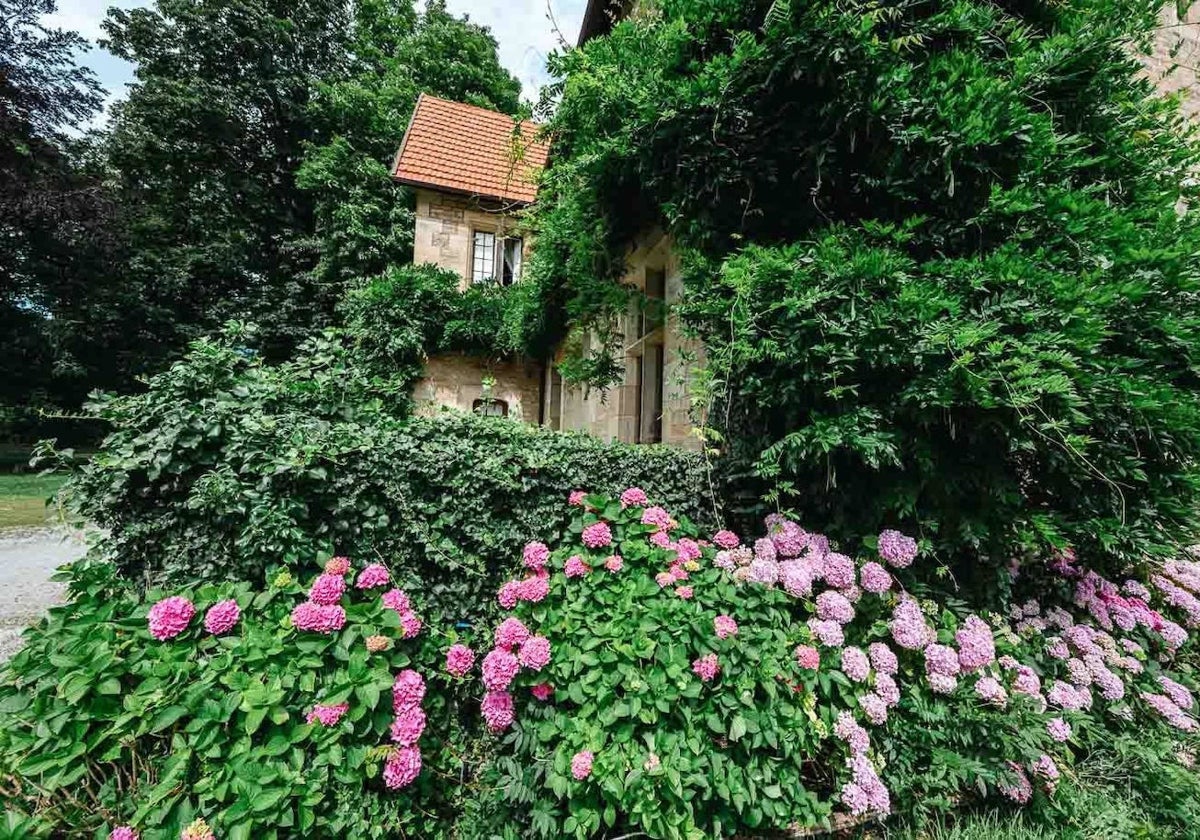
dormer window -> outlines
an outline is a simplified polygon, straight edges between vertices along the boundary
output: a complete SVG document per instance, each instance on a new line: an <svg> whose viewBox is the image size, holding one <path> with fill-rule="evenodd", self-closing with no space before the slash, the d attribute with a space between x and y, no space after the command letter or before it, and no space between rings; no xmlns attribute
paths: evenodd
<svg viewBox="0 0 1200 840"><path fill-rule="evenodd" d="M471 282L476 283L497 283L506 286L519 280L522 262L523 242L522 237L498 237L494 232L477 230L473 233L472 248L472 269Z"/></svg>

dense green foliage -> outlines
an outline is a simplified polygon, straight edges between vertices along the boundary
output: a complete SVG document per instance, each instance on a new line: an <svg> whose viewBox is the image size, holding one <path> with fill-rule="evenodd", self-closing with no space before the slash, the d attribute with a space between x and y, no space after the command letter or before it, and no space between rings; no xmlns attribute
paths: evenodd
<svg viewBox="0 0 1200 840"><path fill-rule="evenodd" d="M0 688L0 769L6 780L5 805L35 814L37 820L23 836L92 837L123 823L146 827L145 840L174 838L197 816L217 826L222 838L440 836L438 825L452 825L470 788L445 786L438 778L469 771L472 758L445 747L471 720L463 681L439 675L440 658L453 633L427 632L416 639L403 639L397 613L380 605L379 591L347 591L345 628L329 635L295 629L287 617L303 599L307 583L283 572L261 591L231 583L186 588L197 612L184 634L163 642L151 637L146 613L158 594L145 601L117 578L111 565L84 561L68 575L74 598L29 634L26 646L6 668ZM398 671L412 667L433 682L422 706L427 717L425 771L412 788L389 792L380 780L393 716L392 685ZM203 628L205 609L223 599L236 598L243 614L230 633L214 636ZM350 704L338 726L324 726L306 719L315 704ZM364 640L374 634L388 638L388 650L369 652Z"/></svg>
<svg viewBox="0 0 1200 840"><path fill-rule="evenodd" d="M334 553L387 559L404 587L422 583L431 610L453 617L476 616L488 608L506 563L533 535L561 533L568 521L563 501L572 490L585 486L613 491L638 483L701 522L713 519L713 505L704 463L699 456L674 450L606 444L588 436L554 433L505 419L489 419L449 412L437 417L406 419L410 379L373 374L335 334L309 343L296 360L273 365L245 351L236 334L223 341L196 342L187 358L152 380L143 395L100 398L93 409L113 430L73 484L71 496L81 515L112 532L103 549L129 576L261 581L268 567L305 558L316 544Z"/></svg>
<svg viewBox="0 0 1200 840"><path fill-rule="evenodd" d="M738 495L766 494L845 536L899 521L922 531L946 557L1006 559L1029 549L1067 544L1104 550L1117 566L1168 550L1195 530L1200 418L1195 362L1200 236L1192 206L1198 146L1173 104L1156 97L1134 54L1156 22L1160 4L1149 0L1076 0L1066 3L916 2L665 1L601 39L557 58L562 101L550 124L558 142L538 213L539 247L530 270L547 310L579 329L604 325L620 304L621 253L631 234L649 223L663 223L686 255L684 317L705 340L711 377L711 435L726 446ZM610 373L602 358L568 366L567 373ZM526 332L532 340L543 334L541 320Z"/></svg>

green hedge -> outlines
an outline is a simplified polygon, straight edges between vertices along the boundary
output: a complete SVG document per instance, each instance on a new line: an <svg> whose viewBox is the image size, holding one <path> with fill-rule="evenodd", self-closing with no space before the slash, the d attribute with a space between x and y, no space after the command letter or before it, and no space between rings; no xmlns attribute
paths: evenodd
<svg viewBox="0 0 1200 840"><path fill-rule="evenodd" d="M269 366L218 342L204 341L182 362L153 380L145 394L101 400L92 408L114 428L97 454L75 475L73 496L81 514L112 533L100 548L126 575L154 581L190 579L261 581L268 566L306 561L319 552L343 553L357 560L384 559L401 575L401 585L419 590L448 617L476 618L490 605L503 571L517 560L524 541L557 537L567 525L569 510L562 502L573 488L613 494L630 485L642 486L651 497L702 524L714 521L714 508L702 456L667 448L606 444L588 436L550 432L508 420L448 412L439 417L407 419L390 410L328 352L310 354L322 364Z"/></svg>

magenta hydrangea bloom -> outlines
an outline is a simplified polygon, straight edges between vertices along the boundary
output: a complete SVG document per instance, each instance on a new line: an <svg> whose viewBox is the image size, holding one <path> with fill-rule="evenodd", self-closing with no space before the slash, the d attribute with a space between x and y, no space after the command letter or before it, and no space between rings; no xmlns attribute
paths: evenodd
<svg viewBox="0 0 1200 840"><path fill-rule="evenodd" d="M406 639L412 638L419 634L422 628L422 622L419 616L415 612L409 611L400 615L401 636Z"/></svg>
<svg viewBox="0 0 1200 840"><path fill-rule="evenodd" d="M895 608L889 626L893 639L900 647L910 650L922 650L933 639L933 633L916 601L911 598L902 598Z"/></svg>
<svg viewBox="0 0 1200 840"><path fill-rule="evenodd" d="M593 768L594 756L592 752L587 750L583 750L575 754L571 760L571 768L572 776L577 780L581 781L589 777Z"/></svg>
<svg viewBox="0 0 1200 840"><path fill-rule="evenodd" d="M858 647L847 647L842 650L841 668L848 678L856 682L863 682L868 678L870 671L870 664L867 654Z"/></svg>
<svg viewBox="0 0 1200 840"><path fill-rule="evenodd" d="M817 648L809 645L801 645L795 649L794 654L798 664L802 668L808 670L815 670L819 667L820 661L820 654Z"/></svg>
<svg viewBox="0 0 1200 840"><path fill-rule="evenodd" d="M648 496L641 488L635 487L631 487L622 492L620 498L620 502L623 508L634 507L641 507L646 505L648 501Z"/></svg>
<svg viewBox="0 0 1200 840"><path fill-rule="evenodd" d="M664 530L652 533L649 538L650 543L656 547L661 549L670 550L674 548L674 544L668 532Z"/></svg>
<svg viewBox="0 0 1200 840"><path fill-rule="evenodd" d="M318 576L313 583L309 592L309 600L315 603L323 605L330 605L339 603L345 591L345 581L342 576L329 573L325 573Z"/></svg>
<svg viewBox="0 0 1200 840"><path fill-rule="evenodd" d="M955 640L959 648L959 662L963 671L968 672L979 670L995 661L995 647L991 629L979 616L969 615L955 634Z"/></svg>
<svg viewBox="0 0 1200 840"><path fill-rule="evenodd" d="M481 703L481 713L490 731L494 733L502 732L512 724L515 718L513 697L507 691L492 691L486 693Z"/></svg>
<svg viewBox="0 0 1200 840"><path fill-rule="evenodd" d="M575 490L570 492L568 499L568 504L574 506L584 506L587 493L582 490Z"/></svg>
<svg viewBox="0 0 1200 840"><path fill-rule="evenodd" d="M675 547L678 562L698 561L702 556L702 550L699 544L691 538L683 537L678 540Z"/></svg>
<svg viewBox="0 0 1200 840"><path fill-rule="evenodd" d="M338 556L331 558L325 565L323 570L327 573L342 576L346 575L350 569L350 563L348 558L343 556Z"/></svg>
<svg viewBox="0 0 1200 840"><path fill-rule="evenodd" d="M657 574L655 577L656 582L662 589L675 583L675 576L670 572L663 571Z"/></svg>
<svg viewBox="0 0 1200 840"><path fill-rule="evenodd" d="M866 716L871 723L878 726L887 722L888 716L888 705L882 697L874 693L869 693L859 697L858 701Z"/></svg>
<svg viewBox="0 0 1200 840"><path fill-rule="evenodd" d="M339 605L322 605L307 601L296 606L293 610L291 616L293 626L300 630L310 631L328 634L338 631L344 626L346 616L343 608Z"/></svg>
<svg viewBox="0 0 1200 840"><path fill-rule="evenodd" d="M715 632L718 638L723 639L737 634L738 630L738 626L735 620L729 615L718 615L713 620Z"/></svg>
<svg viewBox="0 0 1200 840"><path fill-rule="evenodd" d="M906 568L911 565L918 552L917 544L915 540L897 531L889 529L881 532L878 538L878 551L881 558L894 568Z"/></svg>
<svg viewBox="0 0 1200 840"><path fill-rule="evenodd" d="M643 512L641 523L647 525L653 525L660 531L670 531L677 525L666 510L660 507L654 507L647 507Z"/></svg>
<svg viewBox="0 0 1200 840"><path fill-rule="evenodd" d="M356 587L360 589L368 589L375 588L387 585L390 581L390 575L387 569L381 564L374 563L365 567L360 573L356 582Z"/></svg>
<svg viewBox="0 0 1200 840"><path fill-rule="evenodd" d="M1163 690L1163 692L1172 702L1182 710L1186 711L1190 711L1195 703L1192 693L1184 686L1166 676L1159 676L1159 683Z"/></svg>
<svg viewBox="0 0 1200 840"><path fill-rule="evenodd" d="M495 647L510 650L520 645L530 637L530 632L518 618L509 616L497 626L494 635L494 641Z"/></svg>
<svg viewBox="0 0 1200 840"><path fill-rule="evenodd" d="M834 621L840 624L846 624L853 620L855 613L854 607L846 597L839 592L828 590L821 593L816 599L817 617L824 621Z"/></svg>
<svg viewBox="0 0 1200 840"><path fill-rule="evenodd" d="M381 602L385 608L393 610L400 614L412 611L410 600L406 594L400 589L394 588L384 593L381 597Z"/></svg>
<svg viewBox="0 0 1200 840"><path fill-rule="evenodd" d="M416 745L424 731L426 724L426 715L420 706L409 706L397 712L390 729L391 741L403 747L410 747Z"/></svg>
<svg viewBox="0 0 1200 840"><path fill-rule="evenodd" d="M462 644L454 644L447 650L446 661L446 671L455 677L464 677L468 675L474 666L475 654L471 648Z"/></svg>
<svg viewBox="0 0 1200 840"><path fill-rule="evenodd" d="M1065 742L1071 737L1072 731L1071 726L1063 719L1060 717L1049 720L1046 724L1046 729L1049 736L1056 742Z"/></svg>
<svg viewBox="0 0 1200 840"><path fill-rule="evenodd" d="M975 693L985 702L999 708L1006 708L1008 700L1007 693L999 681L990 676L983 676L975 683Z"/></svg>
<svg viewBox="0 0 1200 840"><path fill-rule="evenodd" d="M237 623L240 617L240 609L235 599L228 599L215 603L207 610L204 621L205 630L214 635L221 635L232 629Z"/></svg>
<svg viewBox="0 0 1200 840"><path fill-rule="evenodd" d="M564 572L567 578L581 577L587 575L590 570L590 568L579 555L573 555L566 560L564 567Z"/></svg>
<svg viewBox="0 0 1200 840"><path fill-rule="evenodd" d="M394 712L420 705L426 693L425 681L419 673L411 669L405 669L398 674L394 681L392 690Z"/></svg>
<svg viewBox="0 0 1200 840"><path fill-rule="evenodd" d="M551 661L551 644L547 638L540 636L531 636L521 645L518 655L518 661L521 666L534 671L539 671Z"/></svg>
<svg viewBox="0 0 1200 840"><path fill-rule="evenodd" d="M720 670L720 666L718 658L715 654L708 654L695 660L692 664L692 670L700 678L702 682L710 682L716 677Z"/></svg>
<svg viewBox="0 0 1200 840"><path fill-rule="evenodd" d="M139 836L131 826L121 826L113 829L109 835L109 840L140 840Z"/></svg>
<svg viewBox="0 0 1200 840"><path fill-rule="evenodd" d="M726 529L722 529L714 534L712 540L713 544L722 549L732 549L737 548L740 544L740 539L736 533Z"/></svg>
<svg viewBox="0 0 1200 840"><path fill-rule="evenodd" d="M766 561L776 561L778 557L774 542L769 538L764 537L756 540L753 551L755 558Z"/></svg>
<svg viewBox="0 0 1200 840"><path fill-rule="evenodd" d="M484 685L489 691L498 691L507 689L518 672L520 667L518 658L509 651L497 648L489 652L485 657L482 664L482 677Z"/></svg>
<svg viewBox="0 0 1200 840"><path fill-rule="evenodd" d="M937 673L926 676L932 691L935 693L948 695L953 693L957 689L958 681L956 677Z"/></svg>
<svg viewBox="0 0 1200 840"><path fill-rule="evenodd" d="M885 703L889 707L894 707L899 703L900 697L899 687L891 675L877 672L875 676L875 692Z"/></svg>
<svg viewBox="0 0 1200 840"><path fill-rule="evenodd" d="M583 544L590 549L595 549L605 547L612 543L612 533L608 523L601 521L584 527L581 537Z"/></svg>
<svg viewBox="0 0 1200 840"><path fill-rule="evenodd" d="M925 659L925 666L927 674L939 674L945 676L957 676L960 672L960 664L957 652L951 647L935 643L927 646L924 651Z"/></svg>
<svg viewBox="0 0 1200 840"><path fill-rule="evenodd" d="M896 655L885 643L875 642L868 646L868 654L872 667L879 673L891 675L896 673L898 669L898 661Z"/></svg>
<svg viewBox="0 0 1200 840"><path fill-rule="evenodd" d="M870 741L868 732L854 719L853 714L846 710L840 712L834 727L834 733L836 737L846 743L850 748L852 753L857 755L866 753L869 748Z"/></svg>
<svg viewBox="0 0 1200 840"><path fill-rule="evenodd" d="M549 683L541 683L531 687L531 692L534 697L540 701L544 702L548 700L553 696L554 690L553 686Z"/></svg>
<svg viewBox="0 0 1200 840"><path fill-rule="evenodd" d="M517 584L516 595L519 600L535 603L541 602L550 592L550 580L548 575L539 574L526 578Z"/></svg>
<svg viewBox="0 0 1200 840"><path fill-rule="evenodd" d="M824 556L822 571L823 578L831 587L842 589L855 585L857 572L854 562L845 555L837 553L830 553Z"/></svg>
<svg viewBox="0 0 1200 840"><path fill-rule="evenodd" d="M675 589L675 594L682 599L689 600L693 597L694 593L693 587L689 586L680 586Z"/></svg>
<svg viewBox="0 0 1200 840"><path fill-rule="evenodd" d="M807 626L820 643L827 647L841 647L844 643L844 633L841 625L834 621L813 618L808 620Z"/></svg>
<svg viewBox="0 0 1200 840"><path fill-rule="evenodd" d="M875 594L881 594L890 590L893 583L892 576L883 565L875 562L867 562L861 569L859 575L861 586L865 591Z"/></svg>
<svg viewBox="0 0 1200 840"><path fill-rule="evenodd" d="M611 572L619 572L623 569L624 563L623 558L619 555L611 555L605 560L604 567Z"/></svg>
<svg viewBox="0 0 1200 840"><path fill-rule="evenodd" d="M776 551L779 556L786 558L796 557L800 555L809 544L810 538L808 533L795 523L788 520L783 520L770 528L770 535Z"/></svg>
<svg viewBox="0 0 1200 840"><path fill-rule="evenodd" d="M386 786L390 789L401 789L412 784L420 774L422 767L422 757L418 747L400 747L393 751L384 766L383 779Z"/></svg>
<svg viewBox="0 0 1200 840"><path fill-rule="evenodd" d="M177 636L186 629L195 612L194 606L190 600L182 596L170 596L155 603L150 609L147 616L149 631L153 637L160 641L168 640Z"/></svg>
<svg viewBox="0 0 1200 840"><path fill-rule="evenodd" d="M335 726L350 708L348 703L330 705L316 704L305 719L308 724L318 723L326 727Z"/></svg>

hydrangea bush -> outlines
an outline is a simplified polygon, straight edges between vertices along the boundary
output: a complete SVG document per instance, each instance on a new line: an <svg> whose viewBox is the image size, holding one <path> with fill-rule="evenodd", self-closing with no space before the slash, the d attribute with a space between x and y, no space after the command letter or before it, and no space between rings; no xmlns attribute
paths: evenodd
<svg viewBox="0 0 1200 840"><path fill-rule="evenodd" d="M535 542L524 549L522 574L500 587L499 602L512 613L496 627L493 649L482 658L483 715L507 748L498 764L507 802L523 822L522 837L598 836L604 831L639 831L659 838L701 838L792 826L846 825L908 809L949 807L969 796L992 796L1016 805L1051 797L1087 736L1117 729L1169 729L1183 743L1197 727L1189 667L1177 659L1188 632L1171 618L1183 610L1187 626L1200 625L1200 565L1186 559L1168 563L1149 588L1133 580L1119 586L1083 569L1069 553L1025 568L1016 582L1043 594L1006 614L976 613L946 594L946 584L912 538L891 530L870 539L857 557L781 516L768 517L765 535L744 542L728 531L707 535L632 489L617 500L578 492L568 501L578 509L569 540L554 548Z"/></svg>
<svg viewBox="0 0 1200 840"><path fill-rule="evenodd" d="M334 558L305 585L283 570L258 592L248 584L200 585L139 598L117 580L109 564L83 562L71 572L72 599L34 631L0 677L0 772L8 805L33 815L55 836L110 835L114 838L218 838L437 836L438 824L451 825L461 806L454 799L469 794L473 758L447 744L461 742L463 709L471 720L474 704L465 702L472 683L443 669L441 659L456 635L426 628L412 598L392 585L388 568L376 563L356 571L346 558ZM446 788L432 774L451 775L463 784Z"/></svg>

